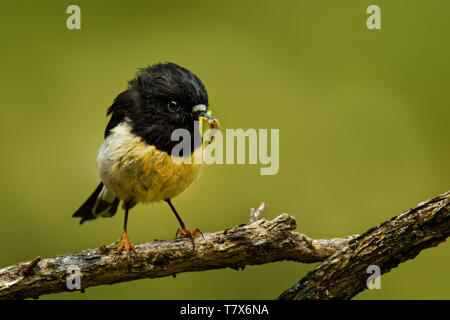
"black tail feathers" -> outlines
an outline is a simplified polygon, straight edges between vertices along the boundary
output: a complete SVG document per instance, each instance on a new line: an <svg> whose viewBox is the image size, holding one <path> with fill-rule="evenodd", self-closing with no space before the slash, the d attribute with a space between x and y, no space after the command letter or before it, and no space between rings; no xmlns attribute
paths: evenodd
<svg viewBox="0 0 450 320"><path fill-rule="evenodd" d="M112 217L116 213L120 200L116 197L111 195L103 184L101 182L91 195L72 216L76 218L81 218L80 225L86 221L95 219L100 216L105 217Z"/></svg>

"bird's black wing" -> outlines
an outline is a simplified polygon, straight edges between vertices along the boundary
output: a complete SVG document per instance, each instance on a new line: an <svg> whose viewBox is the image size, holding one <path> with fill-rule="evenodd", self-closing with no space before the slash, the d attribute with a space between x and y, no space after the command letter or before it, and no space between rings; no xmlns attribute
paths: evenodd
<svg viewBox="0 0 450 320"><path fill-rule="evenodd" d="M112 105L108 108L107 115L111 115L111 118L106 128L105 133L105 139L109 135L110 131L114 128L119 124L124 121L128 114L132 114L136 112L135 110L139 107L136 100L135 94L128 90L126 90L117 96L114 101Z"/></svg>

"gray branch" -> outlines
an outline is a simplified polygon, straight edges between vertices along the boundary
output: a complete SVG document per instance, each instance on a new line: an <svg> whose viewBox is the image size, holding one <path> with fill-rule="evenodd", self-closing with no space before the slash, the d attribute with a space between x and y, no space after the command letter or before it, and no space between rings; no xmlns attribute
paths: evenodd
<svg viewBox="0 0 450 320"><path fill-rule="evenodd" d="M421 250L434 246L445 240L450 234L449 192L436 198L422 203L416 207L359 235L340 238L314 240L301 233L295 232L296 222L293 217L283 214L272 220L261 219L218 232L205 234L203 238L197 238L194 251L188 238L163 241L154 241L135 245L137 254L129 265L124 254L118 257L114 256L115 250L107 246L84 250L80 253L63 255L45 259L37 258L33 260L0 269L0 299L13 299L36 298L44 294L72 291L71 280L75 275L69 273L74 270L80 275L81 290L95 286L139 279L172 276L182 272L199 271L223 268L243 269L247 265L254 265L286 260L308 263L324 262L309 273L294 286L281 295L280 299L348 299L365 289L368 276L366 270L369 265L378 265L384 274L403 261L414 258ZM252 211L251 220L257 219L266 205Z"/></svg>
<svg viewBox="0 0 450 320"><path fill-rule="evenodd" d="M178 239L143 243L134 245L138 256L132 256L131 265L127 263L125 255L114 257L115 250L102 246L97 249L88 249L76 254L61 255L51 258L22 263L0 269L0 299L14 299L35 298L41 295L69 291L67 280L71 275L70 270L78 270L81 275L81 289L101 285L147 278L174 276L178 273L192 271L200 271L230 267L234 269L243 268L247 265L255 265L278 261L287 260L309 263L321 261L344 246L352 238L314 240L302 234L295 232L296 222L293 217L283 214L270 221L261 219L250 224L241 225L224 231L207 234L195 240L195 251L189 239ZM32 269L29 264L35 264Z"/></svg>
<svg viewBox="0 0 450 320"><path fill-rule="evenodd" d="M404 213L370 229L347 243L342 249L334 253L291 288L282 293L279 299L350 299L360 292L366 289L368 276L367 268L372 265L378 266L381 274L385 274L406 260L413 259L424 249L436 246L447 239L450 234L450 191L433 199L423 202Z"/></svg>

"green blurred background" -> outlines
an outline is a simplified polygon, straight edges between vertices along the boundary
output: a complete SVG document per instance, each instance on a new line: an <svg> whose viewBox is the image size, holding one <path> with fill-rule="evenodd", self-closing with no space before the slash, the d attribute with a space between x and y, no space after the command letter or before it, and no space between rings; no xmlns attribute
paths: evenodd
<svg viewBox="0 0 450 320"><path fill-rule="evenodd" d="M450 45L448 39L450 28L450 1L436 1L113 1L2 1L0 6L1 52L1 184L1 267L40 256L47 257L110 243L120 237L123 213L82 226L71 215L98 184L96 157L107 121L104 112L139 68L158 62L172 61L190 69L202 79L208 89L211 106L224 128L280 128L280 170L276 176L259 176L259 165L219 165L206 167L200 179L173 201L187 224L210 233L248 221L249 209L266 200L270 207L265 215L271 219L284 211L296 217L299 231L313 237L338 237L360 232L449 189L450 169L449 127ZM67 293L40 297L67 299L273 299L315 266L290 262L248 267L244 271L224 270L180 274L176 277L137 281L87 289L85 294ZM442 243L381 277L381 290L364 291L357 299L449 299L450 243ZM129 221L129 235L134 242L172 238L179 224L165 203L133 208ZM66 9L71 3L81 6L82 29L71 31L66 28ZM366 29L366 9L371 3L381 6L382 30Z"/></svg>

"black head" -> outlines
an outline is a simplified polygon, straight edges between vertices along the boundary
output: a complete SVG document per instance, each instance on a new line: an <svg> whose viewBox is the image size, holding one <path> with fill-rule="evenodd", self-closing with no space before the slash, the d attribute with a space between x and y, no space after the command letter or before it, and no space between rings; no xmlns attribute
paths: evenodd
<svg viewBox="0 0 450 320"><path fill-rule="evenodd" d="M134 133L142 138L149 144L154 145L160 150L170 153L177 141L171 141L171 133L178 128L187 129L193 138L194 130L194 121L198 121L200 116L204 115L208 107L208 95L205 87L199 78L188 70L173 63L161 63L139 70L135 78L129 82L129 88L115 99L114 103L108 110L108 114L113 114L104 135L109 135L109 131L122 121L128 118ZM192 151L197 146L192 145Z"/></svg>

